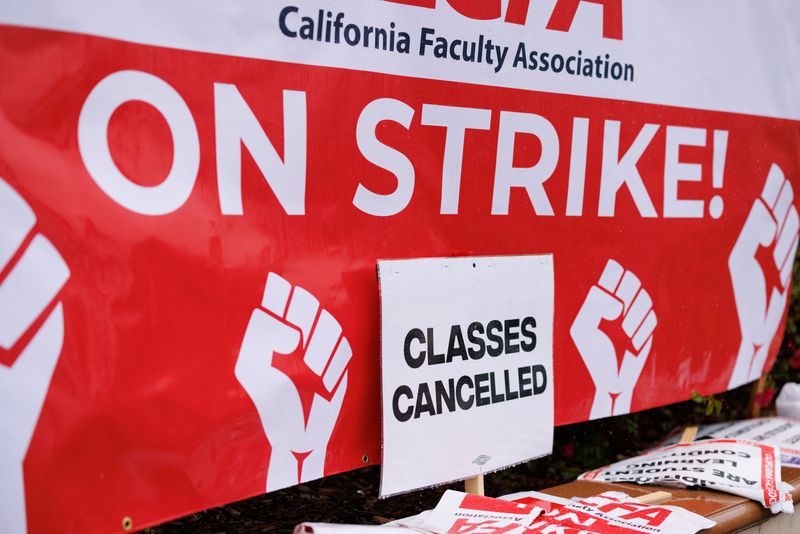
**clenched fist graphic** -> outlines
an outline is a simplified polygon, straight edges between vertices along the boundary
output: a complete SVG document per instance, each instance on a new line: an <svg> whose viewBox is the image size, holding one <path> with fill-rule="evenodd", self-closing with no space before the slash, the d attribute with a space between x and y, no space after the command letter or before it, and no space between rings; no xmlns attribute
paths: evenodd
<svg viewBox="0 0 800 534"><path fill-rule="evenodd" d="M633 392L652 346L653 333L657 323L656 315L652 308L652 301L647 291L642 288L638 278L611 258L607 263L598 283L590 288L585 300L571 327L571 336L593 380L596 390L590 415L591 419L629 413ZM601 320L614 321L622 320L622 329L631 345L620 349L624 352L620 365L617 358L617 348L607 334L600 329Z"/></svg>
<svg viewBox="0 0 800 534"><path fill-rule="evenodd" d="M340 412L347 386L347 367L352 355L348 339L342 336L342 328L330 313L320 309L318 300L303 288L292 285L276 273L269 273L262 301L262 307L254 310L250 318L235 368L235 375L255 404L271 448L266 489L271 491L323 476L327 445ZM324 387L331 395L330 400L315 392L307 420L297 387L291 378L273 366L274 354L289 354L302 349L303 362L315 374L319 376Z"/></svg>
<svg viewBox="0 0 800 534"><path fill-rule="evenodd" d="M756 379L761 375L767 357L769 346L778 329L787 300L793 263L798 244L799 215L793 203L794 196L791 184L786 180L780 167L773 164L769 172L760 197L755 200L728 260L736 308L739 320L742 338L733 372L729 380L729 389ZM772 247L771 264L764 268L773 269L777 276L778 282L768 295L767 279L761 264L755 259L759 247Z"/></svg>
<svg viewBox="0 0 800 534"><path fill-rule="evenodd" d="M7 183L0 179L0 274L7 273L0 280L0 349L18 355L10 366L0 363L0 532L21 533L26 531L26 513L24 487L23 463L38 420L63 343L64 331L62 303L52 304L71 274L61 256L48 239L35 231L36 216L26 202Z"/></svg>

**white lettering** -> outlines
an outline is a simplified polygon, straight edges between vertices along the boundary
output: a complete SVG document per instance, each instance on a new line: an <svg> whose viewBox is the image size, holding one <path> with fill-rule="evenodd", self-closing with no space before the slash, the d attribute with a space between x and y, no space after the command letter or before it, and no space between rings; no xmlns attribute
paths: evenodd
<svg viewBox="0 0 800 534"><path fill-rule="evenodd" d="M489 130L491 121L491 110L428 104L423 104L421 121L423 125L442 126L446 128L446 135L442 174L442 188L440 210L440 214L457 214L458 210L460 189L465 131L469 129Z"/></svg>
<svg viewBox="0 0 800 534"><path fill-rule="evenodd" d="M394 174L397 181L397 187L392 193L384 195L376 193L359 183L352 203L363 212L376 216L391 216L401 212L408 204L414 192L415 174L413 165L405 155L395 149L380 142L374 133L379 123L386 120L396 122L409 129L415 111L403 102L388 98L382 98L370 102L364 109L359 117L356 134L358 147L368 161Z"/></svg>
<svg viewBox="0 0 800 534"><path fill-rule="evenodd" d="M554 126L544 117L534 114L502 111L500 115L500 121L493 195L491 214L496 215L504 215L508 214L510 192L512 187L524 187L536 214L541 215L553 215L554 212L543 186L544 182L550 178L557 164L559 155L559 140ZM537 163L529 167L513 167L515 141L517 132L535 135L541 141L541 157Z"/></svg>
<svg viewBox="0 0 800 534"><path fill-rule="evenodd" d="M175 211L186 202L195 184L199 166L199 142L196 127L191 113L181 96L168 83L153 75L138 71L127 70L115 72L103 79L90 92L81 110L78 122L78 140L79 150L87 171L100 188L110 197L123 207L143 215L163 215ZM107 132L111 116L122 104L135 100L142 101L154 107L165 119L171 133L173 142L173 160L171 169L162 183L154 186L145 186L134 183L120 171L113 159L109 148Z"/></svg>
<svg viewBox="0 0 800 534"><path fill-rule="evenodd" d="M605 124L603 143L603 152L598 215L607 217L614 216L617 193L623 184L626 185L640 214L644 217L656 217L657 213L643 183L637 167L638 161L660 127L653 124L645 124L628 150L623 157L619 159L620 122L608 120Z"/></svg>
<svg viewBox="0 0 800 534"><path fill-rule="evenodd" d="M681 146L705 147L706 143L706 130L697 128L667 126L666 131L665 165L664 170L664 197L663 216L679 218L702 218L704 213L704 200L683 200L678 198L678 181L700 182L702 177L702 168L700 164L694 163L682 163L679 159Z"/></svg>
<svg viewBox="0 0 800 534"><path fill-rule="evenodd" d="M243 144L248 150L287 215L303 215L305 211L306 167L306 96L304 91L283 91L284 143L284 156L282 160L250 108L235 85L214 83L217 180L222 214L243 215L243 208L241 188L242 176L241 153Z"/></svg>

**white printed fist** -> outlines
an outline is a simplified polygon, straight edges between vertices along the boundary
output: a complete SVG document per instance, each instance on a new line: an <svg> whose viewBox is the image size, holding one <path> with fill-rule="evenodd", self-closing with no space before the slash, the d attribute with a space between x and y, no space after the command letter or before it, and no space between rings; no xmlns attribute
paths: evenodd
<svg viewBox="0 0 800 534"><path fill-rule="evenodd" d="M341 408L347 386L346 367L353 355L347 338L343 337L341 326L327 310L319 310L319 301L303 288L294 286L275 273L269 273L262 301L263 308L256 308L251 315L235 368L235 375L255 404L271 447L266 490L271 491L323 476L326 449ZM291 354L300 348L303 350L303 363L321 378L324 388L333 396L328 400L315 392L307 422L297 387L290 377L272 366L274 354Z"/></svg>
<svg viewBox="0 0 800 534"><path fill-rule="evenodd" d="M730 254L728 263L742 338L734 369L729 381L729 389L759 378L763 370L770 344L777 331L786 305L793 263L798 244L798 231L800 222L797 211L793 203L793 190L779 166L773 164L769 172L760 197L755 200L739 237ZM772 259L779 283L768 296L767 278L755 256L759 248L773 246Z"/></svg>
<svg viewBox="0 0 800 534"><path fill-rule="evenodd" d="M590 415L591 419L629 413L633 392L651 348L653 335L657 321L650 296L641 286L639 279L630 271L625 271L622 266L610 258L597 284L590 288L586 298L571 327L571 336L595 384L596 392ZM612 341L600 328L601 320L614 321L621 318L623 331L630 341L631 346L625 348L621 364L618 364L617 349Z"/></svg>
<svg viewBox="0 0 800 534"><path fill-rule="evenodd" d="M38 420L63 343L64 331L62 303L52 303L69 277L70 271L60 255L48 239L34 231L36 216L26 202L4 181L0 178L0 273L6 273L0 280L0 349L20 354L10 367L0 363L0 531L6 533L22 533L26 531L26 513L24 489L23 463Z"/></svg>

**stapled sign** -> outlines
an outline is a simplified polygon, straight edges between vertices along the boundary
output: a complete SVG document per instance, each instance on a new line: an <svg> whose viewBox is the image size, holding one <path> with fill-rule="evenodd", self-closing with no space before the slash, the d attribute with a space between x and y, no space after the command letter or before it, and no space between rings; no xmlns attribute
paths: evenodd
<svg viewBox="0 0 800 534"><path fill-rule="evenodd" d="M552 337L554 298L553 265L552 255L523 256L438 258L378 261L381 298L381 350L383 441L381 496L385 496L473 476L507 467L551 452L554 420L553 411Z"/></svg>

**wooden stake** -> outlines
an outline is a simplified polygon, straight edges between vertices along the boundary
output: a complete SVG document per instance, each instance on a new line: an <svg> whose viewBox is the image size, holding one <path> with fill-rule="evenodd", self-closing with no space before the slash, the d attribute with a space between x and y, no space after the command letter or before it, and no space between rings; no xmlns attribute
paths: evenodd
<svg viewBox="0 0 800 534"><path fill-rule="evenodd" d="M686 427L680 439L679 443L684 444L693 442L697 436L698 428L697 426L689 426L691 427Z"/></svg>
<svg viewBox="0 0 800 534"><path fill-rule="evenodd" d="M758 403L756 399L759 394L763 393L766 383L766 375L762 375L759 379L753 386L751 393L750 403L749 408L749 414L750 418L757 418L761 416L761 408Z"/></svg>
<svg viewBox="0 0 800 534"><path fill-rule="evenodd" d="M467 478L465 481L465 491L468 493L477 495L484 496L484 475L480 474L475 477Z"/></svg>
<svg viewBox="0 0 800 534"><path fill-rule="evenodd" d="M658 491L649 493L636 498L637 501L643 504L653 504L651 505L660 504L666 502L672 499L672 493L665 491Z"/></svg>

